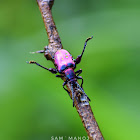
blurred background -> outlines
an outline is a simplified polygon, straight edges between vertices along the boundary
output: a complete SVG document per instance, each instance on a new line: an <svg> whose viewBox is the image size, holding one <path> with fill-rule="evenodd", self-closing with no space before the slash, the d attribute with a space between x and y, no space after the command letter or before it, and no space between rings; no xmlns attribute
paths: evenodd
<svg viewBox="0 0 140 140"><path fill-rule="evenodd" d="M94 36L94 39L90 40L86 49L81 63L78 65L76 70L83 69L82 77L83 75L84 83L83 88L92 101L90 103L96 119L105 139L108 140L136 140L140 139L139 130L140 132L140 44L140 1L136 0L85 0L56 0L52 9L54 19L62 41L63 47L66 49L76 58L82 51L84 43L87 37ZM0 140L48 140L52 137L57 137L62 136L65 138L83 136L87 136L86 132L75 108L72 107L72 101L62 87L63 81L47 71L36 66L27 64L26 61L33 60L49 68L54 66L51 62L46 60L42 54L29 54L34 51L42 50L44 46L48 44L48 41L43 21L36 0L26 0L22 1L16 0L9 0L5 1L0 1L0 15L1 19L0 24Z"/></svg>

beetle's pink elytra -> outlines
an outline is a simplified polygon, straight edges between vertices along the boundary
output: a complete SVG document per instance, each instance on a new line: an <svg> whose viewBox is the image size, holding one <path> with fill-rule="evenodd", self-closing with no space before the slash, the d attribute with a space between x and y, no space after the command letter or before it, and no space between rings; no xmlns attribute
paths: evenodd
<svg viewBox="0 0 140 140"><path fill-rule="evenodd" d="M65 67L63 66L67 67L67 64L72 63L74 66L75 64L72 58L72 57L68 51L63 49L60 49L62 50L58 50L55 54L55 58L54 56L55 63L57 66L58 71L61 71L62 70L62 66Z"/></svg>

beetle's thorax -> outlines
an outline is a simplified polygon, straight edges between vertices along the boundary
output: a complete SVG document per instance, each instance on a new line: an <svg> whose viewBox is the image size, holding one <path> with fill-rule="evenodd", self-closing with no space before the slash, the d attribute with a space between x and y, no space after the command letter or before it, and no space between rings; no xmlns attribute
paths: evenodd
<svg viewBox="0 0 140 140"><path fill-rule="evenodd" d="M64 70L65 76L67 78L71 81L75 81L75 73L73 69L71 68L67 68L69 69Z"/></svg>

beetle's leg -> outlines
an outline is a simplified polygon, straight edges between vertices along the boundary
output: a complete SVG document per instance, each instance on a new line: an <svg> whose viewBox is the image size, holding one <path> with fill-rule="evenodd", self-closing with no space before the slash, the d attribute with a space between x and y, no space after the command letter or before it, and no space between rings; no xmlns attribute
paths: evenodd
<svg viewBox="0 0 140 140"><path fill-rule="evenodd" d="M83 88L83 80L82 76L78 76L75 78L80 79L82 79L81 88Z"/></svg>
<svg viewBox="0 0 140 140"><path fill-rule="evenodd" d="M73 108L74 106L74 96L73 85L71 84L72 96L73 104ZM63 84L63 88L69 93L70 93L64 86L67 84L68 80L66 80Z"/></svg>
<svg viewBox="0 0 140 140"><path fill-rule="evenodd" d="M80 55L74 60L76 64L79 64L81 61L81 59L85 50L86 46L88 41L93 38L93 36L88 38L87 38L84 45L83 51L82 51L81 55Z"/></svg>
<svg viewBox="0 0 140 140"><path fill-rule="evenodd" d="M84 88L82 86L83 85L83 78L81 76L79 76L82 73L82 69L79 69L78 71L75 72L77 74L76 77L77 79L82 79L81 88ZM78 73L78 74L77 73Z"/></svg>
<svg viewBox="0 0 140 140"><path fill-rule="evenodd" d="M66 80L63 84L63 86L64 90L65 90L69 93L70 93L64 86L67 84L68 80Z"/></svg>
<svg viewBox="0 0 140 140"><path fill-rule="evenodd" d="M78 77L82 72L82 69L79 69L79 70L75 72L75 75L76 73ZM78 73L79 74L77 74L77 73Z"/></svg>
<svg viewBox="0 0 140 140"><path fill-rule="evenodd" d="M47 68L34 61L30 61L26 63L32 64L36 64L36 65L41 67L49 71L54 74L58 73L57 72L57 69L51 68Z"/></svg>
<svg viewBox="0 0 140 140"><path fill-rule="evenodd" d="M43 50L38 50L40 51L32 52L31 51L32 54L37 53L45 53L45 51Z"/></svg>
<svg viewBox="0 0 140 140"><path fill-rule="evenodd" d="M62 75L56 75L56 77L61 78L65 76Z"/></svg>

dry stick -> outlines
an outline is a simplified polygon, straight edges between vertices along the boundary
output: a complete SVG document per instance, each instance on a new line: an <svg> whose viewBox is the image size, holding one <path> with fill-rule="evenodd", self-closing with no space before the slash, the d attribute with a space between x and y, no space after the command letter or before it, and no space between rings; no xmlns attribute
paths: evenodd
<svg viewBox="0 0 140 140"><path fill-rule="evenodd" d="M47 53L45 53L45 57L53 62L54 62L53 57L54 57L54 53L58 50L63 48L61 42L60 38L57 31L55 24L52 17L51 11L52 5L53 7L54 0L37 0L38 5L41 12L42 16L45 26L48 37L49 45L45 47L45 51L47 51ZM89 137L90 140L103 140L103 137L96 121L90 106L89 104L83 105L79 99L78 96L76 96L75 97L74 104L85 128ZM68 82L67 87L70 92L70 96L72 99L72 94L70 86ZM75 95L78 95L79 92L76 89L75 91ZM64 78L63 80L65 80Z"/></svg>

